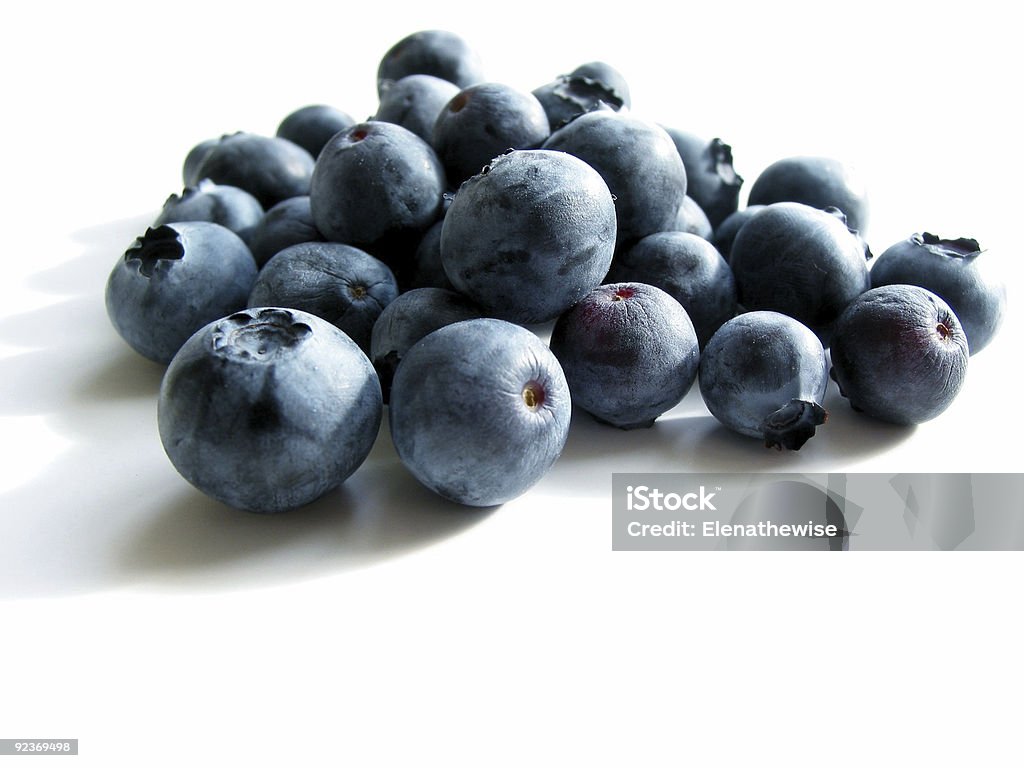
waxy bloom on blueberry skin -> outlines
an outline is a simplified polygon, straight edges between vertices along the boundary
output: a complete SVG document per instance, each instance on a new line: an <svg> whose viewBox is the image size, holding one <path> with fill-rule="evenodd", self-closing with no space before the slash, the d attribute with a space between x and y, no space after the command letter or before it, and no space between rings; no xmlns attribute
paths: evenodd
<svg viewBox="0 0 1024 768"><path fill-rule="evenodd" d="M815 434L816 427L826 422L827 414L822 405L828 381L828 371L824 349L812 330L790 317L773 311L754 311L739 315L721 326L703 350L698 373L700 391L711 414L721 423L740 434L763 439L767 447L798 450Z"/></svg>
<svg viewBox="0 0 1024 768"><path fill-rule="evenodd" d="M105 301L109 319L122 338L140 354L159 363L167 364L184 342L206 323L244 307L257 275L257 266L247 246L237 235L221 225L209 222L180 222L147 229L115 264L106 284Z"/></svg>
<svg viewBox="0 0 1024 768"><path fill-rule="evenodd" d="M843 312L836 324L831 350L832 368L830 373L853 408L884 421L904 425L918 424L936 417L950 406L962 387L967 369L969 354L967 338L956 315L942 299L928 290L915 286L897 284L870 289Z"/></svg>
<svg viewBox="0 0 1024 768"><path fill-rule="evenodd" d="M291 309L265 307L248 309L210 323L192 336L173 359L162 381L158 406L158 426L164 449L178 472L200 491L230 506L253 512L275 513L297 508L336 488L363 463L376 438L382 417L382 399L377 377L368 359L351 339L333 325L311 314Z"/></svg>
<svg viewBox="0 0 1024 768"><path fill-rule="evenodd" d="M462 184L444 219L441 236L441 257L444 270L455 289L477 302L487 315L522 324L542 323L554 319L602 281L613 259L616 228L615 204L607 186L595 170L579 159L565 153L543 150L521 150L496 157L484 171Z"/></svg>
<svg viewBox="0 0 1024 768"><path fill-rule="evenodd" d="M517 325L489 317L458 322L432 332L409 349L396 371L391 391L389 418L392 440L402 462L421 483L449 500L472 506L494 506L516 498L538 482L560 455L568 434L571 406L569 391L559 361L535 334Z"/></svg>
<svg viewBox="0 0 1024 768"><path fill-rule="evenodd" d="M565 373L574 403L601 421L625 429L650 427L658 417L679 403L692 386L697 374L699 351L697 335L686 311L678 301L660 288L639 282L621 282L598 286L559 318L552 331L550 346Z"/></svg>

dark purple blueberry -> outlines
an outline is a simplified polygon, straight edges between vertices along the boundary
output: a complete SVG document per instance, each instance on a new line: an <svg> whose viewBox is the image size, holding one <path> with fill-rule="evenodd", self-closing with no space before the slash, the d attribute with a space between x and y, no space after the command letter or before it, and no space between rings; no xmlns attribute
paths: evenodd
<svg viewBox="0 0 1024 768"><path fill-rule="evenodd" d="M553 133L543 147L572 154L592 166L603 178L615 199L619 243L630 243L654 232L671 230L686 192L687 181L683 163L670 137L659 125L623 112L617 112L609 108L598 108L579 117Z"/></svg>
<svg viewBox="0 0 1024 768"><path fill-rule="evenodd" d="M601 82L588 77L580 76L561 75L551 82L537 88L531 91L545 110L551 131L555 131L576 117L595 108L600 104L605 104L617 110L622 108L624 100L610 88Z"/></svg>
<svg viewBox="0 0 1024 768"><path fill-rule="evenodd" d="M378 372L385 401L388 402L391 384L395 370L408 350L419 340L435 330L459 321L483 317L478 307L460 294L444 289L427 287L414 289L401 294L384 309L373 326L370 347L370 358Z"/></svg>
<svg viewBox="0 0 1024 768"><path fill-rule="evenodd" d="M278 252L290 246L302 243L319 242L324 240L313 221L309 196L299 196L282 201L267 211L262 218L248 234L247 243L258 265L262 267Z"/></svg>
<svg viewBox="0 0 1024 768"><path fill-rule="evenodd" d="M495 158L484 172L463 183L444 219L441 242L441 262L454 288L480 305L487 315L523 324L538 323L552 320L600 283L607 272L615 249L615 206L606 184L590 166L569 154L542 150L520 150Z"/></svg>
<svg viewBox="0 0 1024 768"><path fill-rule="evenodd" d="M765 206L757 205L746 207L730 215L720 224L715 229L711 241L728 263L731 261L731 252L733 241L740 228L754 215L764 209Z"/></svg>
<svg viewBox="0 0 1024 768"><path fill-rule="evenodd" d="M299 309L323 318L343 331L357 343L361 349L368 352L373 325L383 310L399 293L394 275L384 263L357 248L337 243L315 242L291 246L273 256L260 271L248 299L249 307L275 306Z"/></svg>
<svg viewBox="0 0 1024 768"><path fill-rule="evenodd" d="M310 105L298 109L286 116L277 128L276 135L281 138L289 140L306 150L313 158L317 157L325 144L335 134L354 125L356 121L348 114L334 107L327 105Z"/></svg>
<svg viewBox="0 0 1024 768"><path fill-rule="evenodd" d="M706 405L717 421L740 434L765 440L766 447L797 450L815 434L816 427L826 422L827 413L821 405L827 388L828 370L824 349L815 334L800 322L780 313L768 311L754 311L739 315L721 326L702 351L698 377L700 390Z"/></svg>
<svg viewBox="0 0 1024 768"><path fill-rule="evenodd" d="M912 285L889 285L869 290L849 305L836 322L831 345L832 376L853 408L879 419L901 425L917 424L935 418L950 405L960 391L966 374L969 356L967 339L957 317L945 302L931 291Z"/></svg>
<svg viewBox="0 0 1024 768"><path fill-rule="evenodd" d="M449 290L455 290L444 269L441 257L441 239L443 228L443 220L439 220L426 231L420 241L415 251L413 268L409 270L407 284L410 289L429 287L434 287Z"/></svg>
<svg viewBox="0 0 1024 768"><path fill-rule="evenodd" d="M971 354L977 353L991 341L1001 325L1006 303L1006 285L986 267L992 262L980 258L984 251L975 239L967 238L947 240L926 232L915 235L890 247L877 258L870 272L872 287L893 284L909 284L928 289L942 298L955 313L968 339Z"/></svg>
<svg viewBox="0 0 1024 768"><path fill-rule="evenodd" d="M810 156L797 156L778 160L763 170L750 189L748 199L749 205L765 205L781 202L797 202L821 209L835 207L843 212L851 229L866 232L868 221L868 201L865 187L851 167L833 158Z"/></svg>
<svg viewBox="0 0 1024 768"><path fill-rule="evenodd" d="M737 313L737 297L735 281L731 269L711 243L696 234L680 232L665 232L649 235L615 257L605 282L639 282L651 284L665 291L682 305L693 324L701 347L705 345L717 329Z"/></svg>
<svg viewBox="0 0 1024 768"><path fill-rule="evenodd" d="M657 418L680 402L696 379L699 354L697 337L688 315L679 302L660 289L643 283L625 282L598 286L557 320L551 335L550 347L563 368L574 403L600 421L624 429L650 427Z"/></svg>
<svg viewBox="0 0 1024 768"><path fill-rule="evenodd" d="M147 229L115 264L106 285L105 298L107 313L114 327L129 345L142 355L159 363L167 364L188 338L201 327L215 319L244 308L257 273L256 264L244 242L226 227L210 222L180 222Z"/></svg>
<svg viewBox="0 0 1024 768"><path fill-rule="evenodd" d="M397 369L391 391L389 421L393 444L403 464L420 482L445 498L465 505L490 506L501 504L523 494L546 474L565 446L571 414L571 400L563 372L552 352L535 334L519 326L496 319L484 318L453 323L427 335L410 349Z"/></svg>
<svg viewBox="0 0 1024 768"><path fill-rule="evenodd" d="M313 175L310 195L313 218L318 230L329 240L368 249L390 249L391 244L415 240L437 219L446 185L444 171L433 149L419 137L401 126L385 122L371 121L359 124L334 136L318 157Z"/></svg>
<svg viewBox="0 0 1024 768"><path fill-rule="evenodd" d="M384 82L397 80L413 74L427 74L449 81L462 88L481 82L485 79L481 59L475 50L461 37L451 32L442 30L424 30L409 35L401 40L386 52L380 61L377 74L378 90L382 91Z"/></svg>
<svg viewBox="0 0 1024 768"><path fill-rule="evenodd" d="M265 209L287 198L309 194L311 176L313 169L313 157L304 149L285 139L242 132L222 136L206 153L195 169L195 178L186 182L190 187L205 177L217 183L239 187L253 195Z"/></svg>
<svg viewBox="0 0 1024 768"><path fill-rule="evenodd" d="M739 303L748 310L772 310L790 315L811 328L827 347L834 321L848 304L871 286L867 262L871 255L861 238L848 228L842 214L836 210L824 211L798 203L775 203L767 206L742 226L733 243L730 262L736 280Z"/></svg>
<svg viewBox="0 0 1024 768"><path fill-rule="evenodd" d="M200 165L207 155L220 140L215 138L202 141L193 147L188 153L184 162L182 172L184 185L187 187L197 185L202 179L198 174L198 170Z"/></svg>
<svg viewBox="0 0 1024 768"><path fill-rule="evenodd" d="M192 221L206 221L220 224L246 239L249 233L262 219L264 212L258 200L246 191L233 186L216 184L206 178L194 186L185 188L181 195L170 195L154 223L154 227L169 223Z"/></svg>
<svg viewBox="0 0 1024 768"><path fill-rule="evenodd" d="M676 218L672 226L668 231L680 232L693 234L708 241L713 237L713 228L706 214L696 201L686 194L678 210Z"/></svg>
<svg viewBox="0 0 1024 768"><path fill-rule="evenodd" d="M434 128L439 115L449 102L460 91L459 87L448 81L434 76L422 74L415 74L404 77L399 80L386 82L381 89L379 107L372 120L395 123L411 131L428 143L432 143Z"/></svg>
<svg viewBox="0 0 1024 768"><path fill-rule="evenodd" d="M434 128L433 142L451 183L455 185L476 174L493 158L511 149L528 149L538 147L547 139L550 133L547 117L539 101L531 94L501 83L481 83L464 89L454 96L441 111Z"/></svg>
<svg viewBox="0 0 1024 768"><path fill-rule="evenodd" d="M314 315L283 308L254 308L214 321L192 336L170 363L161 386L158 407L158 428L165 451L178 472L200 491L232 507L258 513L279 513L307 504L342 484L364 461L376 439L382 417L382 401L376 374L368 359L344 333Z"/></svg>
<svg viewBox="0 0 1024 768"><path fill-rule="evenodd" d="M603 61L593 61L582 64L569 73L568 77L587 79L600 84L614 95L626 109L631 108L631 101L630 90L627 82L623 75L615 68Z"/></svg>
<svg viewBox="0 0 1024 768"><path fill-rule="evenodd" d="M705 213L713 228L717 227L731 214L737 211L739 194L744 179L737 174L733 166L732 148L717 137L709 142L692 134L675 129L666 127L667 131L675 144L685 167L688 181L687 192L697 203Z"/></svg>

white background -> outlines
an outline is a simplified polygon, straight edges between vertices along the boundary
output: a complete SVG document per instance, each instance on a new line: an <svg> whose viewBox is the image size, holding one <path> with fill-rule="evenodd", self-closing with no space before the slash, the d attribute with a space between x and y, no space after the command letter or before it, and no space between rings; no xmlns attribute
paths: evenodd
<svg viewBox="0 0 1024 768"><path fill-rule="evenodd" d="M7 12L3 30L3 298L0 321L0 738L79 737L78 765L646 766L928 764L1019 765L1021 554L862 554L838 557L610 552L611 471L1021 471L1019 184L1019 43L1011 21L987 2L842 5L840 13L809 2L583 6L524 3L491 8L463 3L311 3L299 1L270 6L208 2L51 4ZM529 90L585 61L605 59L626 74L636 114L731 143L747 188L767 163L791 154L828 154L856 164L872 189L873 213L867 236L875 253L920 229L980 239L1011 285L1010 310L999 339L971 361L965 390L947 413L915 430L889 428L858 417L830 390L831 423L799 453L777 454L718 428L694 393L650 431L623 433L576 414L565 456L533 491L495 511L463 510L436 500L401 469L384 430L369 460L338 493L290 516L267 518L237 513L205 499L178 477L161 450L154 418L161 369L129 351L107 323L101 295L110 267L180 184L181 162L195 142L236 130L272 133L283 116L306 103L330 103L362 119L376 110L374 73L381 54L405 34L424 27L457 30L482 52L490 77Z"/></svg>

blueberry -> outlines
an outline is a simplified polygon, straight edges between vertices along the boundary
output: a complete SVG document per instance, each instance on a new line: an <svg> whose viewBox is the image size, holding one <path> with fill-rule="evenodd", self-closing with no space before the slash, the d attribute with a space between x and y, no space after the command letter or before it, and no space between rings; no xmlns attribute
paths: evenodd
<svg viewBox="0 0 1024 768"><path fill-rule="evenodd" d="M582 75L560 75L553 81L531 91L545 110L551 131L556 130L578 116L595 108L600 104L605 104L617 110L624 106L624 100L614 89L599 80Z"/></svg>
<svg viewBox="0 0 1024 768"><path fill-rule="evenodd" d="M454 287L480 305L488 315L523 324L540 323L553 319L599 284L606 274L613 255L616 228L614 202L602 178L585 163L568 154L541 150L520 150L495 158L486 170L463 184L445 217L441 237L441 262Z"/></svg>
<svg viewBox="0 0 1024 768"><path fill-rule="evenodd" d="M295 245L284 249L271 258L259 273L248 299L249 307L275 306L299 309L327 320L352 338L364 352L368 352L373 325L383 310L399 293L394 275L382 262L357 248L338 243L315 242Z"/></svg>
<svg viewBox="0 0 1024 768"><path fill-rule="evenodd" d="M418 341L433 331L459 321L481 317L482 313L478 307L460 294L440 288L425 287L406 291L386 306L373 326L370 347L370 359L378 373L384 397L387 403L395 370L408 350Z"/></svg>
<svg viewBox="0 0 1024 768"><path fill-rule="evenodd" d="M434 127L433 142L451 183L457 185L477 173L494 157L510 149L527 149L539 147L550 134L547 117L542 106L535 96L501 83L482 83L464 89L454 96L442 110Z"/></svg>
<svg viewBox="0 0 1024 768"><path fill-rule="evenodd" d="M712 227L718 227L727 217L738 209L738 198L744 179L735 172L731 147L718 138L714 138L709 142L692 134L665 126L674 143L686 169L688 195L694 199L707 216Z"/></svg>
<svg viewBox="0 0 1024 768"><path fill-rule="evenodd" d="M334 136L324 148L316 162L310 193L313 218L317 228L327 239L367 249L387 250L394 244L418 238L438 218L446 185L443 168L432 148L420 138L401 126L385 122L371 121L358 124Z"/></svg>
<svg viewBox="0 0 1024 768"><path fill-rule="evenodd" d="M447 104L460 91L459 87L446 80L426 74L413 74L394 81L388 81L382 86L379 106L372 120L390 122L400 125L411 131L428 143L432 143L434 127L440 114Z"/></svg>
<svg viewBox="0 0 1024 768"><path fill-rule="evenodd" d="M540 480L559 456L567 438L572 406L565 378L556 358L538 337L522 327L496 319L484 318L454 323L427 335L409 350L396 372L391 391L389 418L392 440L402 462L420 482L447 499L466 505L483 506L498 505L519 496Z"/></svg>
<svg viewBox="0 0 1024 768"><path fill-rule="evenodd" d="M324 241L323 237L317 229L313 221L309 196L299 196L282 201L266 211L261 220L248 232L247 243L258 265L262 267L278 252L292 245L303 243Z"/></svg>
<svg viewBox="0 0 1024 768"><path fill-rule="evenodd" d="M348 337L324 320L303 312L279 308L254 308L214 321L191 337L171 362L162 381L158 405L158 428L165 451L178 472L200 491L233 507L259 513L281 513L310 502L342 484L365 460L377 436L382 417L382 399L376 375L368 359Z"/></svg>
<svg viewBox="0 0 1024 768"><path fill-rule="evenodd" d="M765 206L756 205L743 208L730 215L715 228L711 241L727 262L731 262L731 251L733 242L740 228L754 215L764 209Z"/></svg>
<svg viewBox="0 0 1024 768"><path fill-rule="evenodd" d="M194 146L187 154L183 164L182 175L183 181L186 187L198 184L203 178L197 174L199 167L206 156L218 143L220 139L215 138L205 140Z"/></svg>
<svg viewBox="0 0 1024 768"><path fill-rule="evenodd" d="M654 232L671 230L686 192L687 182L683 163L670 137L659 125L623 112L617 112L609 108L599 108L580 116L553 133L543 148L566 152L580 158L597 170L615 198L619 243L629 243Z"/></svg>
<svg viewBox="0 0 1024 768"><path fill-rule="evenodd" d="M205 221L220 224L246 239L249 233L262 219L264 212L258 200L246 191L233 186L216 184L206 178L194 186L185 188L181 195L174 194L167 199L153 226L170 223L192 221Z"/></svg>
<svg viewBox="0 0 1024 768"><path fill-rule="evenodd" d="M130 346L147 358L166 365L190 336L208 322L245 307L249 292L257 275L257 267L245 243L235 234L223 226L208 222L181 222L150 228L130 246L113 268L106 285L105 298L107 313L114 327Z"/></svg>
<svg viewBox="0 0 1024 768"><path fill-rule="evenodd" d="M766 205L779 202L797 202L821 209L836 207L844 213L851 228L863 232L867 229L869 208L866 189L852 167L834 158L811 156L797 156L778 160L763 170L750 189L748 199L749 205Z"/></svg>
<svg viewBox="0 0 1024 768"><path fill-rule="evenodd" d="M218 184L225 184L242 188L254 196L265 209L284 199L309 193L311 175L313 170L313 157L304 149L285 139L241 132L223 136L207 150L186 183L190 187L206 177Z"/></svg>
<svg viewBox="0 0 1024 768"><path fill-rule="evenodd" d="M455 290L445 271L441 259L441 238L443 230L443 219L436 222L425 232L416 249L413 260L413 266L406 274L407 280L405 284L410 289L426 287L432 287Z"/></svg>
<svg viewBox="0 0 1024 768"><path fill-rule="evenodd" d="M936 417L950 405L960 391L966 374L969 355L967 338L957 317L946 303L931 291L915 286L896 284L871 289L849 305L836 322L831 351L832 365L831 374L854 409L888 422L904 425L918 424Z"/></svg>
<svg viewBox="0 0 1024 768"><path fill-rule="evenodd" d="M834 209L824 211L797 203L776 203L767 206L741 227L732 245L730 263L736 280L739 303L749 310L773 310L792 316L812 329L827 347L833 322L850 302L871 286L867 263L870 253L859 236L848 228L841 213Z"/></svg>
<svg viewBox="0 0 1024 768"><path fill-rule="evenodd" d="M731 269L711 243L697 235L681 232L654 233L643 238L630 248L617 254L607 277L607 282L645 282L664 290L682 305L693 324L701 347L705 346L714 332L737 313L737 297L735 281Z"/></svg>
<svg viewBox="0 0 1024 768"><path fill-rule="evenodd" d="M691 387L696 376L699 356L697 338L691 321L680 303L660 289L643 283L624 282L598 286L558 319L552 331L550 346L565 374L574 403L603 422L625 429L650 427L658 417L681 401Z"/></svg>
<svg viewBox="0 0 1024 768"><path fill-rule="evenodd" d="M712 337L702 352L698 375L700 391L711 414L723 425L743 435L763 439L768 447L797 450L815 434L815 428L825 422L827 414L821 405L828 384L828 370L823 347L813 331L790 317L773 311L755 311L742 314L725 323Z"/></svg>
<svg viewBox="0 0 1024 768"><path fill-rule="evenodd" d="M706 214L696 201L686 194L678 210L676 218L672 225L667 231L683 232L692 234L709 241L713 236L713 228Z"/></svg>
<svg viewBox="0 0 1024 768"><path fill-rule="evenodd" d="M462 88L481 82L485 79L481 59L474 49L460 36L446 30L424 30L409 35L401 40L386 52L379 63L377 75L379 91L383 89L384 83L415 74L427 74L449 81Z"/></svg>
<svg viewBox="0 0 1024 768"><path fill-rule="evenodd" d="M626 109L631 108L631 96L627 81L619 71L606 62L600 61L592 61L579 65L567 77L586 79L600 84L614 95L615 100L619 100Z"/></svg>
<svg viewBox="0 0 1024 768"><path fill-rule="evenodd" d="M323 147L331 137L340 131L351 127L356 121L348 114L332 106L319 104L302 107L287 115L278 126L276 133L278 137L291 141L304 149L314 158L318 156Z"/></svg>
<svg viewBox="0 0 1024 768"><path fill-rule="evenodd" d="M872 287L893 284L910 284L925 288L940 296L955 313L968 339L971 354L977 353L989 343L1000 327L1006 304L1006 286L998 277L987 269L989 262L980 258L984 251L975 239L967 238L947 240L926 232L916 234L890 247L877 258L870 272Z"/></svg>

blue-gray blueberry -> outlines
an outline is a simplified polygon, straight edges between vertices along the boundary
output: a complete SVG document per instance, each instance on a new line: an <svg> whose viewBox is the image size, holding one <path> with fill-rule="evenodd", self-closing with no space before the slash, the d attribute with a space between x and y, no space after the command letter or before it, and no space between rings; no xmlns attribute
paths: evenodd
<svg viewBox="0 0 1024 768"><path fill-rule="evenodd" d="M329 139L338 132L354 125L356 121L350 115L330 105L316 104L302 107L287 115L278 126L276 135L292 142L303 148L315 159Z"/></svg>
<svg viewBox="0 0 1024 768"><path fill-rule="evenodd" d="M218 184L224 184L242 188L254 196L266 210L286 198L309 194L314 159L306 150L285 139L243 132L223 136L205 151L186 182L186 186L193 186L206 177Z"/></svg>
<svg viewBox="0 0 1024 768"><path fill-rule="evenodd" d="M612 260L616 230L615 205L605 182L595 170L573 155L544 150L520 150L494 158L483 172L463 183L444 218L441 239L441 259L445 271L453 286L481 306L487 315L523 324L541 323L553 319L603 281Z"/></svg>
<svg viewBox="0 0 1024 768"><path fill-rule="evenodd" d="M454 187L476 174L494 157L510 149L529 149L538 147L548 138L550 131L547 117L542 106L535 96L502 83L487 82L465 88L453 97L442 110L434 126L433 144L443 164L449 180Z"/></svg>
<svg viewBox="0 0 1024 768"><path fill-rule="evenodd" d="M784 202L768 205L743 225L733 241L730 262L736 281L739 303L748 310L773 310L792 316L812 329L827 347L834 322L847 305L871 286L867 260L872 256L864 241L848 227L842 213L835 209L822 210L798 203Z"/></svg>
<svg viewBox="0 0 1024 768"><path fill-rule="evenodd" d="M702 352L698 375L700 391L706 405L714 418L730 429L746 436L762 439L767 447L798 450L815 434L816 428L825 422L827 414L822 405L828 382L828 368L822 344L812 330L790 317L773 311L755 311L742 314L725 323L712 337Z"/></svg>
<svg viewBox="0 0 1024 768"><path fill-rule="evenodd" d="M781 202L797 202L821 209L835 207L842 211L852 229L863 232L867 229L869 214L869 202L866 187L863 180L852 166L835 158L815 156L794 156L775 161L763 170L751 186L748 196L748 205L765 205Z"/></svg>
<svg viewBox="0 0 1024 768"><path fill-rule="evenodd" d="M377 376L367 357L346 335L327 322L308 313L284 308L252 308L209 323L192 336L172 360L162 381L158 405L158 429L165 451L177 471L198 490L232 507L258 513L279 513L303 506L341 485L365 460L377 436L382 417L382 401Z"/></svg>
<svg viewBox="0 0 1024 768"><path fill-rule="evenodd" d="M439 215L446 186L444 171L434 151L427 143L410 131L394 123L370 121L358 124L332 137L317 159L312 178L310 194L312 215L317 229L329 240L375 251L403 250L407 241L417 240Z"/></svg>
<svg viewBox="0 0 1024 768"><path fill-rule="evenodd" d="M571 399L562 370L552 352L536 335L520 326L489 317L453 323L429 334L408 350L396 372L391 391L389 418L392 440L402 462L421 483L445 498L465 505L494 506L516 498L540 481L561 453L567 438L571 413Z"/></svg>
<svg viewBox="0 0 1024 768"><path fill-rule="evenodd" d="M257 266L247 246L237 235L221 225L209 222L176 222L149 229L131 245L113 267L106 284L105 301L109 319L122 338L141 355L166 365L186 340L201 327L215 319L244 308L257 274Z"/></svg>
<svg viewBox="0 0 1024 768"><path fill-rule="evenodd" d="M355 247L332 242L313 242L290 246L273 256L260 271L252 288L248 301L249 307L274 306L299 309L327 320L351 337L363 351L368 353L373 326L382 311L398 294L398 285L392 272L383 262Z"/></svg>
<svg viewBox="0 0 1024 768"><path fill-rule="evenodd" d="M264 211L258 200L245 190L228 185L216 184L208 179L202 179L197 185L185 188L181 195L173 194L167 199L154 223L154 227L169 223L193 221L207 221L222 225L247 240L251 230L263 219Z"/></svg>

